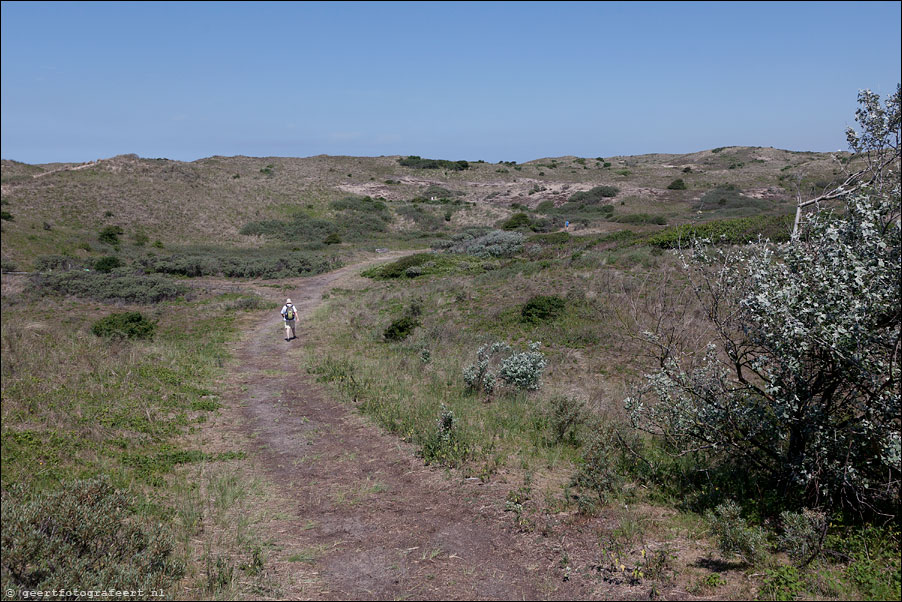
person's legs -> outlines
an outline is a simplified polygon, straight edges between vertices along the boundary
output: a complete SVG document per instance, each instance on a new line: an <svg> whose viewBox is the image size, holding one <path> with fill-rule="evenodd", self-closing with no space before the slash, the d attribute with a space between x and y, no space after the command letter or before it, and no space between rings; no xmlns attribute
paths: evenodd
<svg viewBox="0 0 902 602"><path fill-rule="evenodd" d="M291 336L293 335L293 321L287 321L286 319L285 324L285 336L286 334L285 340L287 341L291 340Z"/></svg>

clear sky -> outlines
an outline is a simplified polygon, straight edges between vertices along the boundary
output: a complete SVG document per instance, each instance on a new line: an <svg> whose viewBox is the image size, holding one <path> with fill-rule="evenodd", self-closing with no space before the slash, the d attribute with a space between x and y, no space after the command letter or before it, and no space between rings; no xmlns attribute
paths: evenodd
<svg viewBox="0 0 902 602"><path fill-rule="evenodd" d="M212 155L288 156L413 154L431 158L522 161L560 155L596 156L689 152L721 146L748 145L819 151L846 149L844 129L853 124L859 89L870 88L885 98L900 80L900 2L702 3L481 2L477 3L166 3L2 2L2 88L2 157L32 163L91 160L126 153L188 161Z"/></svg>

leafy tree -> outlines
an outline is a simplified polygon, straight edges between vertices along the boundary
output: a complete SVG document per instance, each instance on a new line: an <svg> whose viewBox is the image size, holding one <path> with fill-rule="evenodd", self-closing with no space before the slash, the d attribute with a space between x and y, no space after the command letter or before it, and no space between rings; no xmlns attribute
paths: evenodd
<svg viewBox="0 0 902 602"><path fill-rule="evenodd" d="M897 514L900 490L900 291L900 270L899 91L874 121L873 95L865 95L857 118L864 131L849 140L855 150L866 147L881 158L873 164L881 173L862 171L841 196L842 206L804 218L797 239L777 246L763 241L744 248L713 248L696 245L683 264L715 338L698 357L683 352L672 338L646 333L656 347L660 368L626 401L634 426L663 438L671 450L679 454L695 453L710 465L738 462L763 486L780 492L785 505L816 507L832 512L841 508Z"/></svg>

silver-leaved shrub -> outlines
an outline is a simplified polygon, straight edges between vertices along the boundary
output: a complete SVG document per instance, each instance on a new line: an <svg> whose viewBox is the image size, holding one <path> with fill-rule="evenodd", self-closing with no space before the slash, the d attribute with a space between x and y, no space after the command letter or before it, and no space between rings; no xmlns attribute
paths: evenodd
<svg viewBox="0 0 902 602"><path fill-rule="evenodd" d="M832 210L822 210L802 222L798 238L780 246L764 241L741 248L712 248L698 242L683 264L715 336L700 358L680 353L665 339L647 332L648 341L657 347L661 367L625 402L635 427L662 437L677 454L693 451L713 465L731 462L771 491L778 491L787 505L832 511L841 508L897 513L900 491L900 320L902 270L900 257L899 92L895 93L879 121L885 146L879 173L849 194L836 193ZM887 122L895 139L885 136ZM869 122L860 115L859 120L867 130Z"/></svg>

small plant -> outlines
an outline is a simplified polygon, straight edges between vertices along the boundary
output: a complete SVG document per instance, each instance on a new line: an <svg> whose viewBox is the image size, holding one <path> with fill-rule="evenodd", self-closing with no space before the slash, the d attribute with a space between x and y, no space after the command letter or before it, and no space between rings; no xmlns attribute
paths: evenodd
<svg viewBox="0 0 902 602"><path fill-rule="evenodd" d="M104 227L98 234L98 240L102 243L115 247L116 247L120 244L119 238L123 233L123 229L119 226L112 225Z"/></svg>
<svg viewBox="0 0 902 602"><path fill-rule="evenodd" d="M566 300L556 295L537 295L528 300L521 310L521 320L530 324L538 324L544 322L553 320L562 314L566 306Z"/></svg>
<svg viewBox="0 0 902 602"><path fill-rule="evenodd" d="M804 588L799 571L793 566L782 566L775 569L765 571L765 577L761 588L758 593L758 600L764 600L787 601L795 600L798 596L804 592Z"/></svg>
<svg viewBox="0 0 902 602"><path fill-rule="evenodd" d="M521 212L514 214L501 225L503 230L516 230L522 228L530 228L532 224L532 220L528 214Z"/></svg>
<svg viewBox="0 0 902 602"><path fill-rule="evenodd" d="M575 438L573 431L581 426L586 420L588 415L585 402L577 398L563 395L559 395L552 398L549 403L550 407L549 416L551 426L556 442L561 442L570 434L571 439Z"/></svg>
<svg viewBox="0 0 902 602"><path fill-rule="evenodd" d="M673 190L686 190L687 187L683 179L676 179L667 186L668 189Z"/></svg>
<svg viewBox="0 0 902 602"><path fill-rule="evenodd" d="M92 333L99 337L116 338L149 338L153 336L156 324L146 319L140 312L126 312L109 315L96 321L92 327Z"/></svg>
<svg viewBox="0 0 902 602"><path fill-rule="evenodd" d="M819 555L827 527L827 518L823 512L806 509L799 513L788 511L782 512L780 516L783 524L783 532L778 541L779 548L785 551L795 565L800 566L807 565Z"/></svg>
<svg viewBox="0 0 902 602"><path fill-rule="evenodd" d="M542 343L537 342L531 342L528 347L528 351L511 355L502 361L498 374L499 378L507 384L523 390L538 390L542 373L547 363L544 354L538 351Z"/></svg>
<svg viewBox="0 0 902 602"><path fill-rule="evenodd" d="M455 417L453 411L442 404L434 429L423 438L420 453L427 464L436 463L448 466L456 466L468 455L469 449L461 436L458 421Z"/></svg>
<svg viewBox="0 0 902 602"><path fill-rule="evenodd" d="M568 202L584 203L588 204L597 203L606 198L614 198L620 191L617 187L609 186L598 186L586 191L575 193L569 197Z"/></svg>
<svg viewBox="0 0 902 602"><path fill-rule="evenodd" d="M409 315L407 315L392 322L385 330L383 334L385 340L394 342L406 339L419 324L419 321Z"/></svg>
<svg viewBox="0 0 902 602"><path fill-rule="evenodd" d="M122 262L118 257L112 256L107 256L97 259L94 263L94 270L101 272L110 272L114 269L122 266Z"/></svg>
<svg viewBox="0 0 902 602"><path fill-rule="evenodd" d="M340 237L337 233L333 232L328 235L323 239L323 243L328 245L335 244L339 244L342 242Z"/></svg>
<svg viewBox="0 0 902 602"><path fill-rule="evenodd" d="M719 505L712 511L706 512L705 517L709 524L712 532L717 538L720 551L727 557L737 555L746 562L753 565L763 560L767 547L764 528L749 526L741 516L740 507L733 500L729 500Z"/></svg>
<svg viewBox="0 0 902 602"><path fill-rule="evenodd" d="M588 514L593 514L598 508L607 504L613 492L617 491L622 481L622 477L616 468L619 454L619 450L613 440L613 435L608 429L600 428L594 433L583 449L581 461L577 470L571 481L571 485L582 491L578 498L578 506L581 513Z"/></svg>

